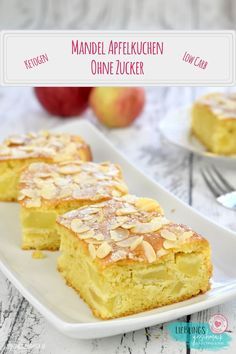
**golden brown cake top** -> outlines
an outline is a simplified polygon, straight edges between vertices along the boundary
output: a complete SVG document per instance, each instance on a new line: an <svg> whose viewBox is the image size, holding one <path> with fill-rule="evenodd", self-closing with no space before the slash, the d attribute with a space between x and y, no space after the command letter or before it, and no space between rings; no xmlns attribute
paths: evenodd
<svg viewBox="0 0 236 354"><path fill-rule="evenodd" d="M76 159L80 159L84 160L84 149L88 150L88 158L90 161L89 151L90 151L88 146L81 137L64 133L53 133L45 131L42 131L38 133L31 133L19 135L13 135L7 138L0 146L0 161L8 160L25 159L42 158L46 160L55 162Z"/></svg>
<svg viewBox="0 0 236 354"><path fill-rule="evenodd" d="M208 106L213 113L218 116L219 119L236 119L236 93L212 93L204 96L199 99L198 99L197 103L199 103Z"/></svg>
<svg viewBox="0 0 236 354"><path fill-rule="evenodd" d="M22 173L19 184L19 195L18 200L24 207L28 208L41 207L42 205L49 206L55 206L60 205L65 201L85 201L96 202L109 199L114 196L119 196L127 194L128 190L122 178L122 174L119 166L108 162L98 164L93 162L72 161L68 162L63 162L55 164L39 163L33 163Z"/></svg>
<svg viewBox="0 0 236 354"><path fill-rule="evenodd" d="M124 260L154 263L159 258L178 248L194 239L203 240L203 238L185 226L172 223L166 219L160 206L156 201L148 198L139 198L132 195L125 195L127 196L113 198L112 200L74 210L58 217L57 222L71 231L81 240L85 243L92 258L100 261L105 266L118 261Z"/></svg>

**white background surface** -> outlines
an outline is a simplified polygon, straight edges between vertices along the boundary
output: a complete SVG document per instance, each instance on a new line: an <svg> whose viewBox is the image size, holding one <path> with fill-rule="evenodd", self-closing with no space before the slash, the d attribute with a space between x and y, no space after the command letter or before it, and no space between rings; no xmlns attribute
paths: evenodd
<svg viewBox="0 0 236 354"><path fill-rule="evenodd" d="M22 0L0 0L0 29L136 29L140 30L177 29L235 29L236 11L236 2L232 0L129 0L112 1L108 0L97 0L95 5L95 0L71 0L67 1L57 0L26 1ZM116 146L135 164L180 198L211 219L236 231L236 223L235 212L224 209L216 203L210 192L206 187L200 173L201 168L210 162L171 145L161 138L158 128L158 123L169 109L191 103L194 98L207 90L211 91L215 89L169 87L148 89L146 109L132 127L124 130L108 130L98 126ZM160 353L165 354L200 353L196 350L188 350L185 343L175 342L170 338L166 324L156 326L128 334L97 340L72 340L60 334L39 315L5 278L2 274L0 280L0 352L6 354L14 353L79 354L93 353L98 354L155 354ZM0 138L10 133L50 127L60 123L62 121L47 116L38 105L29 88L0 88ZM236 350L236 301L198 313L187 318L183 316L182 321L208 321L213 313L222 313L227 317L232 338L231 346L221 353L233 354ZM236 187L235 165L219 163L218 167ZM89 110L85 116L95 122ZM204 354L211 354L212 352L203 351Z"/></svg>

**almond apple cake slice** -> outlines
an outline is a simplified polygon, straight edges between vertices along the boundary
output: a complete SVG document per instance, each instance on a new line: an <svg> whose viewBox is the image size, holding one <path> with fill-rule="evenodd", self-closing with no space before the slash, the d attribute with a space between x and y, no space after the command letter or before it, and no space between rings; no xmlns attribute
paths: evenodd
<svg viewBox="0 0 236 354"><path fill-rule="evenodd" d="M23 134L11 136L0 145L0 201L16 201L17 197L17 188L19 177L24 168L34 162L42 162L53 163L61 161L67 161L77 159L84 161L91 161L91 153L90 148L81 137L63 133L51 133L43 131L45 132Z"/></svg>
<svg viewBox="0 0 236 354"><path fill-rule="evenodd" d="M95 316L104 319L110 319L139 312L184 300L208 290L212 269L210 257L210 247L208 241L185 225L178 225L166 219L158 203L151 199L127 195L122 197L116 197L108 201L71 211L57 218L58 232L61 236L61 254L58 260L58 269L65 279L67 284L75 289L92 310Z"/></svg>
<svg viewBox="0 0 236 354"><path fill-rule="evenodd" d="M236 155L236 93L210 93L198 99L194 104L192 108L192 132L206 147L212 153L224 155Z"/></svg>
<svg viewBox="0 0 236 354"><path fill-rule="evenodd" d="M73 209L110 199L114 196L120 196L126 194L128 190L122 178L122 174L118 165L108 163L102 163L98 164L91 162L72 161L70 162L62 162L57 164L33 163L22 173L19 184L19 193L20 213L23 232L23 240L22 249L53 250L58 250L60 243L60 238L55 228L56 217L60 214Z"/></svg>

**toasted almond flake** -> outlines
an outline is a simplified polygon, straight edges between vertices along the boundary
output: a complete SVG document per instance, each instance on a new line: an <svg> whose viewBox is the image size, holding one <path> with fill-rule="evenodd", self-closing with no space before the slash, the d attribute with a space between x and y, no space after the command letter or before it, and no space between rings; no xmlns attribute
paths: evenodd
<svg viewBox="0 0 236 354"><path fill-rule="evenodd" d="M118 249L117 251L113 252L111 256L111 260L115 262L121 260L121 259L125 259L127 256L127 252L126 250L122 250Z"/></svg>
<svg viewBox="0 0 236 354"><path fill-rule="evenodd" d="M168 223L167 219L163 217L154 217L150 222L146 223L142 223L138 222L135 227L131 228L131 232L139 234L151 233L156 231L160 229L161 227L167 223Z"/></svg>
<svg viewBox="0 0 236 354"><path fill-rule="evenodd" d="M109 230L114 230L120 227L121 227L122 223L123 222L115 222L113 221L112 223L108 225Z"/></svg>
<svg viewBox="0 0 236 354"><path fill-rule="evenodd" d="M133 243L130 245L130 250L132 251L136 249L143 241L143 236L138 237L135 241L134 239Z"/></svg>
<svg viewBox="0 0 236 354"><path fill-rule="evenodd" d="M133 195L129 194L128 194L124 196L123 195L122 200L132 204L136 204L135 203L137 199L137 197Z"/></svg>
<svg viewBox="0 0 236 354"><path fill-rule="evenodd" d="M90 230L90 228L88 226L84 225L83 224L81 220L79 219L73 219L71 222L71 227L72 231L76 232L77 233L82 233Z"/></svg>
<svg viewBox="0 0 236 354"><path fill-rule="evenodd" d="M82 194L81 192L81 188L79 187L76 188L76 189L72 191L72 196L74 199L81 198Z"/></svg>
<svg viewBox="0 0 236 354"><path fill-rule="evenodd" d="M115 230L110 230L111 239L115 241L119 241L124 239L128 237L129 235L129 231L124 229L118 228Z"/></svg>
<svg viewBox="0 0 236 354"><path fill-rule="evenodd" d="M36 199L27 200L27 203L26 204L28 208L34 208L41 207L41 199L39 198L34 198Z"/></svg>
<svg viewBox="0 0 236 354"><path fill-rule="evenodd" d="M95 246L91 243L89 243L88 246L88 248L91 258L94 259L96 258L96 250Z"/></svg>
<svg viewBox="0 0 236 354"><path fill-rule="evenodd" d="M79 235L80 240L81 239L85 239L92 238L94 237L94 231L92 230L87 230L89 231L81 232L83 233Z"/></svg>
<svg viewBox="0 0 236 354"><path fill-rule="evenodd" d="M0 155L2 156L6 155L10 155L12 150L10 148L4 147L0 147Z"/></svg>
<svg viewBox="0 0 236 354"><path fill-rule="evenodd" d="M131 205L123 208L121 208L116 211L116 216L117 214L119 216L132 214L138 211Z"/></svg>
<svg viewBox="0 0 236 354"><path fill-rule="evenodd" d="M105 240L98 248L96 252L96 256L101 259L106 257L112 250L112 248Z"/></svg>
<svg viewBox="0 0 236 354"><path fill-rule="evenodd" d="M182 232L184 233L180 235L179 239L180 241L184 241L192 237L193 236L193 232L191 231L184 231L186 232Z"/></svg>
<svg viewBox="0 0 236 354"><path fill-rule="evenodd" d="M85 209L82 211L86 214L90 214L89 215L98 213L99 212L99 208L95 208L92 207Z"/></svg>
<svg viewBox="0 0 236 354"><path fill-rule="evenodd" d="M90 220L94 220L96 216L97 215L92 214L90 215L85 215L83 216L83 220L90 221Z"/></svg>
<svg viewBox="0 0 236 354"><path fill-rule="evenodd" d="M60 166L59 169L58 169L61 174L76 174L80 172L81 170L80 166L73 164L73 166L72 164L68 165Z"/></svg>
<svg viewBox="0 0 236 354"><path fill-rule="evenodd" d="M130 229L136 226L137 222L131 221L127 223L123 223L122 222L121 227L125 229Z"/></svg>
<svg viewBox="0 0 236 354"><path fill-rule="evenodd" d="M176 235L172 232L168 230L164 229L165 230L161 230L160 235L167 240L174 241L177 239Z"/></svg>
<svg viewBox="0 0 236 354"><path fill-rule="evenodd" d="M134 233L140 234L151 233L156 231L160 229L163 226L159 223L151 222L147 223L137 223L135 227L131 228L131 232Z"/></svg>
<svg viewBox="0 0 236 354"><path fill-rule="evenodd" d="M163 256L167 254L169 252L163 248L160 248L156 253L156 254L158 258Z"/></svg>
<svg viewBox="0 0 236 354"><path fill-rule="evenodd" d="M163 243L163 247L166 249L170 249L174 248L179 244L175 241L165 240Z"/></svg>
<svg viewBox="0 0 236 354"><path fill-rule="evenodd" d="M37 197L38 197L38 193L36 192L37 191L29 188L27 189L22 189L20 192L20 194L25 196L26 197L32 198L33 199Z"/></svg>
<svg viewBox="0 0 236 354"><path fill-rule="evenodd" d="M106 206L106 203L104 202L101 202L91 205L91 208L98 208L102 209L102 207Z"/></svg>
<svg viewBox="0 0 236 354"><path fill-rule="evenodd" d="M25 199L25 195L20 192L18 196L17 200L20 201L24 199Z"/></svg>
<svg viewBox="0 0 236 354"><path fill-rule="evenodd" d="M93 239L95 238L91 238L89 239L85 239L84 241L89 244L91 243L95 245L101 245L101 244L103 240L102 241L98 240Z"/></svg>
<svg viewBox="0 0 236 354"><path fill-rule="evenodd" d="M124 223L129 220L129 217L127 216L118 216L114 219L119 223Z"/></svg>
<svg viewBox="0 0 236 354"><path fill-rule="evenodd" d="M98 241L103 241L104 239L104 235L101 233L97 233L99 234L96 234L92 237Z"/></svg>
<svg viewBox="0 0 236 354"><path fill-rule="evenodd" d="M120 241L116 243L119 247L129 247L140 237L136 236L131 236L133 237L130 237L121 241Z"/></svg>
<svg viewBox="0 0 236 354"><path fill-rule="evenodd" d="M115 183L115 187L120 193L124 194L128 193L128 189L126 185L122 183L117 183L116 185Z"/></svg>
<svg viewBox="0 0 236 354"><path fill-rule="evenodd" d="M55 179L54 177L54 182L56 186L61 187L67 186L68 184L68 180L65 178L60 177L56 177Z"/></svg>
<svg viewBox="0 0 236 354"><path fill-rule="evenodd" d="M112 190L112 192L111 193L113 197L118 197L122 195L120 191L116 190Z"/></svg>
<svg viewBox="0 0 236 354"><path fill-rule="evenodd" d="M72 192L70 187L65 187L62 189L60 189L59 196L61 198L66 198L71 196Z"/></svg>
<svg viewBox="0 0 236 354"><path fill-rule="evenodd" d="M26 136L22 135L12 135L14 136L10 136L8 140L10 144L19 145L20 145L24 144L26 140Z"/></svg>
<svg viewBox="0 0 236 354"><path fill-rule="evenodd" d="M55 198L57 194L57 190L53 185L49 184L50 185L45 185L39 192L41 196L42 197L49 200Z"/></svg>
<svg viewBox="0 0 236 354"><path fill-rule="evenodd" d="M135 203L135 206L140 210L149 212L156 211L161 211L160 205L155 200L147 198L138 198Z"/></svg>
<svg viewBox="0 0 236 354"><path fill-rule="evenodd" d="M143 249L144 249L144 253L149 263L155 262L156 260L156 254L151 244L148 242L144 240L142 243Z"/></svg>

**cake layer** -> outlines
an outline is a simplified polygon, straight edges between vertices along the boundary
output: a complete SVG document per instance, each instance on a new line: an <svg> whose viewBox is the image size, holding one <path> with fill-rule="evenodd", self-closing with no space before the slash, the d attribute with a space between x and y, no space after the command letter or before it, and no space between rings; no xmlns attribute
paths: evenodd
<svg viewBox="0 0 236 354"><path fill-rule="evenodd" d="M27 250L44 250L55 251L59 249L60 245L60 237L58 233L57 233L55 229L52 230L48 229L28 229L23 231L23 238L22 249Z"/></svg>
<svg viewBox="0 0 236 354"><path fill-rule="evenodd" d="M22 174L19 185L19 202L21 206L21 222L23 230L23 248L35 248L35 234L41 233L41 229L47 233L52 234L55 229L55 222L57 216L71 210L109 199L116 195L123 195L127 193L127 187L124 183L119 166L109 163L104 163L98 164L90 162L72 161L55 164L36 163L29 166ZM49 244L45 241L40 249L52 249L51 240ZM55 231L55 244L54 249L58 249L58 236ZM32 232L32 245L30 242L30 236Z"/></svg>
<svg viewBox="0 0 236 354"><path fill-rule="evenodd" d="M192 112L192 132L207 148L211 153L227 155L236 154L236 94L231 94L220 93L216 94L209 94L201 98L193 105Z"/></svg>
<svg viewBox="0 0 236 354"><path fill-rule="evenodd" d="M45 132L39 133L30 133L26 135L19 135L10 137L3 142L0 146L0 200L5 201L15 201L17 198L17 188L20 175L24 169L32 163L43 161L48 163L52 163L58 161L66 161L76 159L80 159L84 161L91 160L91 154L89 146L78 136L76 136L65 134L56 134Z"/></svg>
<svg viewBox="0 0 236 354"><path fill-rule="evenodd" d="M91 308L94 314L103 319L108 319L135 313L186 299L208 290L212 268L210 258L210 248L208 242L202 237L186 226L173 223L167 220L163 215L162 209L154 200L127 195L123 197L118 197L108 201L69 212L57 218L58 232L61 236L61 254L58 260L58 269L62 274L68 285L74 288Z"/></svg>

